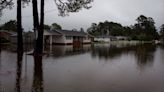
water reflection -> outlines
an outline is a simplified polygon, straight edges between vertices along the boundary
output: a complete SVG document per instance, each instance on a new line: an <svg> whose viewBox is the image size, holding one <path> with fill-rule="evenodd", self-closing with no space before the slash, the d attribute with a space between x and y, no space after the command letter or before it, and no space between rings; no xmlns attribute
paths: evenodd
<svg viewBox="0 0 164 92"><path fill-rule="evenodd" d="M43 92L44 88L43 90L44 87L43 86L43 71L42 66L43 68L42 61L42 56L34 56L34 66L33 79L32 88L32 92Z"/></svg>
<svg viewBox="0 0 164 92"><path fill-rule="evenodd" d="M109 44L105 44L107 45L93 45L92 48L92 53L91 51L93 58L95 57L99 57L101 59L107 59L105 60L113 58L118 57L123 53L125 53L129 52L132 48L132 46L127 46L123 47L119 46L119 47L115 45Z"/></svg>
<svg viewBox="0 0 164 92"><path fill-rule="evenodd" d="M142 67L146 65L150 65L152 64L154 60L153 61L154 57L154 52L156 51L156 47L155 45L147 44L142 44L131 46L127 45L129 46L121 46L123 47L119 46L119 47L115 45L109 44L105 45L93 45L92 47L92 51L91 51L93 59L94 58L99 57L100 59L104 59L108 61L111 61L109 60L122 56L120 55L124 55L128 54L132 55L134 54L137 60L137 65L140 67Z"/></svg>
<svg viewBox="0 0 164 92"><path fill-rule="evenodd" d="M17 54L17 62L16 75L16 89L15 87L16 91L17 92L21 92L21 82L22 68L22 63L23 55L23 51L18 51Z"/></svg>
<svg viewBox="0 0 164 92"><path fill-rule="evenodd" d="M44 48L44 50L47 56L34 56L18 53L17 61L15 58L17 54L9 49L1 49L1 55L0 68L3 72L0 72L1 81L0 86L2 85L3 90L6 92L67 92L126 92L163 92L164 78L164 65L163 61L164 57L163 58L164 49L160 46L150 45L152 44L134 45L118 46L111 44L94 44L92 45L86 45L79 47L74 47L70 45L68 46L48 46ZM25 79L24 76L26 76L28 80L24 83ZM140 71L143 71L141 76ZM12 73L14 76L13 78ZM13 73L11 71L12 69Z"/></svg>
<svg viewBox="0 0 164 92"><path fill-rule="evenodd" d="M0 52L3 50L9 51L12 52L17 52L17 44L7 44L5 45L6 44L0 46L1 47ZM24 52L27 52L32 50L33 48L33 44L25 44L23 45L24 47Z"/></svg>
<svg viewBox="0 0 164 92"><path fill-rule="evenodd" d="M47 55L47 57L50 57L51 56L55 58L70 56L76 55L83 54L90 51L91 49L91 45L87 45L77 46L76 47L71 45L64 46L58 45L46 45L44 48L44 50Z"/></svg>
<svg viewBox="0 0 164 92"><path fill-rule="evenodd" d="M98 57L100 59L105 59L106 61L110 61L110 59L113 59L121 56L122 55L130 54L132 55L134 54L137 60L137 65L140 67L144 66L153 62L154 55L155 49L156 51L156 46L154 45L146 44L130 45L122 45L124 46L119 45L119 46L111 44L95 44L91 45L84 45L79 47L75 47L70 45L66 46L45 46L44 52L48 53L47 56L48 58L50 56L55 58L58 57L63 57L76 55L83 54L89 52L91 52L92 58L96 58Z"/></svg>
<svg viewBox="0 0 164 92"><path fill-rule="evenodd" d="M32 87L31 92L43 92L44 88L43 90L43 76L42 61L42 56L33 56L34 62L33 76ZM22 73L23 71L24 72L23 70L22 72L23 67L22 69L23 65L23 63L26 63L25 65L25 73L25 77L30 75L26 75L27 70L26 69L27 67L27 62L23 62L22 59L23 61L23 53L19 51L17 53L17 59L16 74L16 82L15 87L16 85L15 90L17 92L24 92L24 90L22 89L25 84L23 84L23 80L24 81L26 80L22 77ZM28 59L25 57L26 60L25 61Z"/></svg>
<svg viewBox="0 0 164 92"><path fill-rule="evenodd" d="M164 44L161 44L160 46L163 50L164 48Z"/></svg>
<svg viewBox="0 0 164 92"><path fill-rule="evenodd" d="M152 65L152 64L154 60L154 53L156 50L156 46L155 45L145 44L146 45L141 45L137 46L134 52L137 59L137 65L141 68L145 66L146 65Z"/></svg>

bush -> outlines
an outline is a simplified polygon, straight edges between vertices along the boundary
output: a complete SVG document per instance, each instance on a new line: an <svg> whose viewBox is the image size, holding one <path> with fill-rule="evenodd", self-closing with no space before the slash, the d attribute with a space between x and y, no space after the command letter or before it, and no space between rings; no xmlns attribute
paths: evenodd
<svg viewBox="0 0 164 92"><path fill-rule="evenodd" d="M6 39L2 37L0 37L0 43L7 43L10 42Z"/></svg>

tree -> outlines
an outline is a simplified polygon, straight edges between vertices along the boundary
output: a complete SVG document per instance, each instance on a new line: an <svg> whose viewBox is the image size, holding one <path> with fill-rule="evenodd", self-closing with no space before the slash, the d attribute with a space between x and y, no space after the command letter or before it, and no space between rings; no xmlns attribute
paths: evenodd
<svg viewBox="0 0 164 92"><path fill-rule="evenodd" d="M82 28L80 28L80 32L84 32L84 29Z"/></svg>
<svg viewBox="0 0 164 92"><path fill-rule="evenodd" d="M89 28L88 29L88 33L89 33L95 36L106 35L110 36L109 35L115 36L124 35L123 32L124 29L121 24L112 22L104 21L106 22L99 22L98 26L96 23L92 23L91 27Z"/></svg>
<svg viewBox="0 0 164 92"><path fill-rule="evenodd" d="M0 18L2 15L2 10L6 8L10 8L11 9L12 8L14 3L13 4L13 0L0 0Z"/></svg>
<svg viewBox="0 0 164 92"><path fill-rule="evenodd" d="M34 30L36 38L36 43L34 49L34 54L38 53L42 53L43 43L43 39L42 41L43 37L43 31L44 27L43 24L44 20L43 22L44 18L44 0L41 0L41 6L40 4L41 7L40 12L41 10L40 17L41 15L40 22L39 24L38 8L38 4L37 0L32 0L33 12L33 21L34 25L33 23L34 29Z"/></svg>
<svg viewBox="0 0 164 92"><path fill-rule="evenodd" d="M46 24L44 24L44 29L46 30L50 30L51 28L52 27Z"/></svg>
<svg viewBox="0 0 164 92"><path fill-rule="evenodd" d="M163 41L164 39L164 25L163 23L160 29L160 36L162 39Z"/></svg>
<svg viewBox="0 0 164 92"><path fill-rule="evenodd" d="M87 31L88 33L94 35L94 36L98 36L100 34L98 30L98 25L96 23L92 23L91 25L92 26L88 28Z"/></svg>
<svg viewBox="0 0 164 92"><path fill-rule="evenodd" d="M22 25L22 1L24 2L24 4L29 2L29 0L23 0L17 0L17 51L20 51L20 53L23 53L23 38L22 34L23 30Z"/></svg>
<svg viewBox="0 0 164 92"><path fill-rule="evenodd" d="M155 23L153 18L144 16L145 15L141 15L136 19L138 23L136 25L135 23L134 30L138 31L138 35L137 33L138 37L139 38L145 38L143 39L139 39L142 40L151 40L158 39L159 36L155 26Z"/></svg>
<svg viewBox="0 0 164 92"><path fill-rule="evenodd" d="M65 16L69 14L67 13L74 12L78 12L83 8L88 9L92 7L89 5L92 1L93 3L93 0L54 0L56 4L59 11L59 15L61 16Z"/></svg>
<svg viewBox="0 0 164 92"><path fill-rule="evenodd" d="M61 30L62 28L59 24L55 23L53 23L51 27L53 30Z"/></svg>
<svg viewBox="0 0 164 92"><path fill-rule="evenodd" d="M15 31L16 33L17 29L17 21L15 20L11 20L9 21L4 24L0 26L0 29L5 30L11 31Z"/></svg>
<svg viewBox="0 0 164 92"><path fill-rule="evenodd" d="M21 0L17 0L17 37L18 35L17 40L17 51L22 51L23 53L23 42L22 31L23 33L22 24L22 6L21 2L22 4Z"/></svg>

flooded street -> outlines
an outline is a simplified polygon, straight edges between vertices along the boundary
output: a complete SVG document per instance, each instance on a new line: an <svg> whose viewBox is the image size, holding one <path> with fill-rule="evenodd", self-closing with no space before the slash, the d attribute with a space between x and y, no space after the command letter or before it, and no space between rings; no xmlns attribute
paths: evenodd
<svg viewBox="0 0 164 92"><path fill-rule="evenodd" d="M79 47L74 47L70 45L66 46L45 46L44 50L46 54L42 58L41 56L35 57L27 54L32 51L32 46L27 46L25 51L22 57L17 57L17 53L15 52L16 46L2 46L0 53L0 92L164 92L164 46L147 44L143 45L124 45L126 46L121 45L101 44L95 44L93 45L86 45Z"/></svg>

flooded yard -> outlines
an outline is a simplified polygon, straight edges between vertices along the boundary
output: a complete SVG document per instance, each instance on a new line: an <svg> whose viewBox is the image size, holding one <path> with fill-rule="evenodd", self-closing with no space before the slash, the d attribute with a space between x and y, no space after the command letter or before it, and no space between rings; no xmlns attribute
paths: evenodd
<svg viewBox="0 0 164 92"><path fill-rule="evenodd" d="M46 54L42 57L35 57L27 54L32 51L32 46L26 46L26 49L20 61L15 51L16 47L14 46L7 46L1 47L0 56L0 92L164 92L164 47L159 45L146 44L144 45L124 45L126 46L121 45L101 44L95 44L93 45L84 45L80 47L75 47L70 45L66 46L45 46L44 51Z"/></svg>

